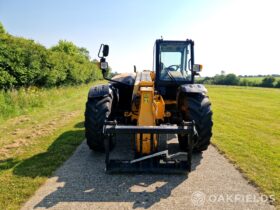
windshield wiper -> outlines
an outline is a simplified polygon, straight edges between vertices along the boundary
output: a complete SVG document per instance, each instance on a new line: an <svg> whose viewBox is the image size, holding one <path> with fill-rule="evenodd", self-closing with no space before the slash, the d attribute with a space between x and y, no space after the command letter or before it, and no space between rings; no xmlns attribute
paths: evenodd
<svg viewBox="0 0 280 210"><path fill-rule="evenodd" d="M179 85L178 82L175 77L174 78L172 74L171 74L169 69L166 69L167 71L168 76L177 84L175 85Z"/></svg>

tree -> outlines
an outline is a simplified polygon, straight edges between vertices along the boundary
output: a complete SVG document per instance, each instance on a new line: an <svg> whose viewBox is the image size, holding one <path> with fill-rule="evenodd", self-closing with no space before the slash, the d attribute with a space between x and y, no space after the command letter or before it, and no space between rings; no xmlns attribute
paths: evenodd
<svg viewBox="0 0 280 210"><path fill-rule="evenodd" d="M0 34L5 34L6 32L4 27L2 23L0 21Z"/></svg>
<svg viewBox="0 0 280 210"><path fill-rule="evenodd" d="M276 88L280 88L280 80L278 80L275 86Z"/></svg>
<svg viewBox="0 0 280 210"><path fill-rule="evenodd" d="M224 85L225 83L224 84L225 76L223 75L215 75L213 78L213 84L215 84Z"/></svg>
<svg viewBox="0 0 280 210"><path fill-rule="evenodd" d="M89 52L86 48L82 47L78 49L80 50L79 51L81 55L85 56L85 59L86 57L89 61L90 59L90 57Z"/></svg>
<svg viewBox="0 0 280 210"><path fill-rule="evenodd" d="M268 76L263 79L261 84L260 85L260 86L265 87L273 87L274 86L273 83L275 82L275 78L271 76Z"/></svg>
<svg viewBox="0 0 280 210"><path fill-rule="evenodd" d="M228 74L225 76L224 83L226 85L237 85L239 84L239 80L241 80L234 74Z"/></svg>
<svg viewBox="0 0 280 210"><path fill-rule="evenodd" d="M49 49L52 51L59 52L63 52L69 55L75 55L80 53L79 48L71 42L64 40L60 40L57 45L54 46Z"/></svg>

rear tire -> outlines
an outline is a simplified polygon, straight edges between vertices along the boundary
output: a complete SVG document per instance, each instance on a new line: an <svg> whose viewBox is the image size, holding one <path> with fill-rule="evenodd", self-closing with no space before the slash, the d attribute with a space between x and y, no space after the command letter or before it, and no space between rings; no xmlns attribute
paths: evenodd
<svg viewBox="0 0 280 210"><path fill-rule="evenodd" d="M111 113L113 98L113 93L108 94L102 97L94 98L89 98L86 104L85 119L85 134L89 148L95 151L103 152L105 151L104 142L103 125L104 127L105 122L109 117ZM111 142L111 148L109 149L112 149L114 145L114 142Z"/></svg>
<svg viewBox="0 0 280 210"><path fill-rule="evenodd" d="M182 113L183 119L186 121L190 121L195 120L195 127L199 135L195 136L195 141L194 150L198 152L204 151L208 148L212 134L212 125L213 127L212 117L211 104L209 100L209 97L203 94L194 94L187 94L181 95L179 107ZM187 150L188 143L187 136L178 135L178 139L181 150Z"/></svg>

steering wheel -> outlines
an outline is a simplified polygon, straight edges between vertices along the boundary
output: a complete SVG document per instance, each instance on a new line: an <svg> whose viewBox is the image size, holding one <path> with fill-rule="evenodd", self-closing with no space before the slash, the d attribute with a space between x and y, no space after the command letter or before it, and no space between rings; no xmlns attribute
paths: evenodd
<svg viewBox="0 0 280 210"><path fill-rule="evenodd" d="M170 71L177 71L180 67L180 65L171 65L166 68L167 69Z"/></svg>

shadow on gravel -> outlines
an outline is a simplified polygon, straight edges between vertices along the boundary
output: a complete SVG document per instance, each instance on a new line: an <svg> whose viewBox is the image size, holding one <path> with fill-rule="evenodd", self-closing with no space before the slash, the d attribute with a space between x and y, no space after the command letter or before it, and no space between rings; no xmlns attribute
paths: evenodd
<svg viewBox="0 0 280 210"><path fill-rule="evenodd" d="M44 197L35 207L51 208L59 203L63 202L128 202L133 203L133 208L149 208L162 199L169 197L174 189L188 178L188 174L182 175L162 175L140 174L129 175L127 174L119 174L109 175L104 172L105 162L104 164L105 155L100 153L91 152L84 143L76 152L56 173L53 177L57 178L56 183L52 186L50 191L51 193ZM192 169L193 171L199 165L202 158L202 153L194 154Z"/></svg>

